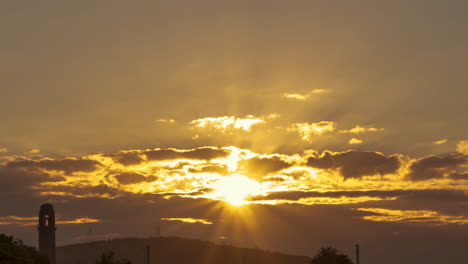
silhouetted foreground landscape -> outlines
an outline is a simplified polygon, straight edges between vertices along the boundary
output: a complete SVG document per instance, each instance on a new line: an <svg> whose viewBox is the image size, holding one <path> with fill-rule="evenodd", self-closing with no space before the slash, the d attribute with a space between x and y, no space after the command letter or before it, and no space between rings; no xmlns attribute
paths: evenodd
<svg viewBox="0 0 468 264"><path fill-rule="evenodd" d="M214 263L233 264L243 263L268 264L305 264L310 263L311 259L305 256L297 256L284 254L257 249L240 248L224 245L218 245L211 242L190 239L171 237L163 237L159 238L127 238L115 239L107 241L101 241L57 247L57 264L95 264L97 260L103 252L112 251L116 253L116 259L125 258L129 260L133 263L145 263L145 256L146 246L150 245L151 263L179 263L202 264Z"/></svg>

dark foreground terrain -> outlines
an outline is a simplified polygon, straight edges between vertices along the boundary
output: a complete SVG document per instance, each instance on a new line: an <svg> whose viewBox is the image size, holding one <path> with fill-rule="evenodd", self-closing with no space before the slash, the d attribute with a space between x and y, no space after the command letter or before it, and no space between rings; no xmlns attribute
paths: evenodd
<svg viewBox="0 0 468 264"><path fill-rule="evenodd" d="M169 237L164 237L160 238L125 238L63 246L57 248L57 264L94 264L103 251L111 250L115 252L117 258L127 258L134 264L143 264L144 262L146 245L150 245L151 263L156 264L164 263L171 264L183 263L198 264L222 263L223 264L242 264L245 257L245 263L266 264L305 264L310 263L310 257L289 255L255 249L239 248L230 246L220 245L204 241L189 239Z"/></svg>

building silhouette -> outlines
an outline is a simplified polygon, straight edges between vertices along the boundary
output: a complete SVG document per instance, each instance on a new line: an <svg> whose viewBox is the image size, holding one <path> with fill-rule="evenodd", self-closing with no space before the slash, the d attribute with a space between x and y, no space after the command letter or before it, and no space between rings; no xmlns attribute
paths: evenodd
<svg viewBox="0 0 468 264"><path fill-rule="evenodd" d="M50 264L56 264L56 259L55 236L56 227L55 224L55 214L54 210L53 205L47 203L41 205L39 213L39 223L38 227L39 237L39 253L49 259Z"/></svg>

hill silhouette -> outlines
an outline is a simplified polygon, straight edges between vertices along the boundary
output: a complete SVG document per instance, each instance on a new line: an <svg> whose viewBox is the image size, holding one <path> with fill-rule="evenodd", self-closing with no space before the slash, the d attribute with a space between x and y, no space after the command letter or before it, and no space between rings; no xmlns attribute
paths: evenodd
<svg viewBox="0 0 468 264"><path fill-rule="evenodd" d="M210 242L192 239L172 237L162 237L158 238L122 238L104 241L100 241L62 246L57 248L57 264L95 264L101 253L110 250L115 252L117 258L127 258L134 264L144 263L144 255L146 245L150 245L151 258L151 264L159 264L161 263L174 264L180 263L201 264L221 263L226 264L242 264L244 260L246 264L252 263L259 264L307 264L311 261L310 257L290 255L257 249L245 248L241 248L224 245L220 245Z"/></svg>

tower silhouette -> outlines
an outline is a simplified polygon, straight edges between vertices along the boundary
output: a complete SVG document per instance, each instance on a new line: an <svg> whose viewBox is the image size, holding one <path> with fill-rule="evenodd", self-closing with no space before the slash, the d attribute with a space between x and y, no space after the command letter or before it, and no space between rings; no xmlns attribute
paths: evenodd
<svg viewBox="0 0 468 264"><path fill-rule="evenodd" d="M56 264L55 239L55 233L56 229L55 222L55 214L54 210L53 205L47 203L41 205L39 213L39 223L38 227L39 235L39 253L49 259L50 264Z"/></svg>

